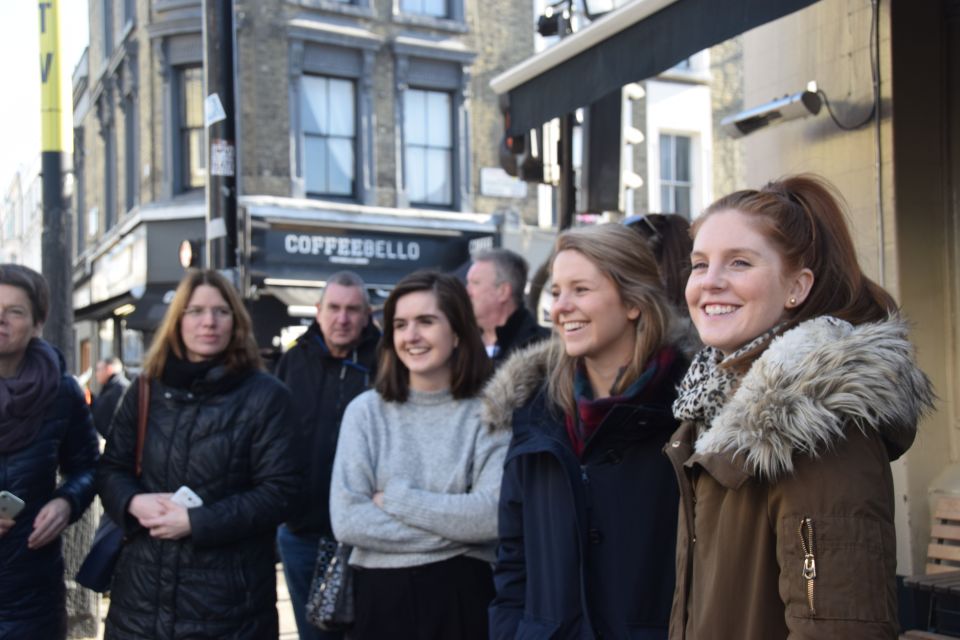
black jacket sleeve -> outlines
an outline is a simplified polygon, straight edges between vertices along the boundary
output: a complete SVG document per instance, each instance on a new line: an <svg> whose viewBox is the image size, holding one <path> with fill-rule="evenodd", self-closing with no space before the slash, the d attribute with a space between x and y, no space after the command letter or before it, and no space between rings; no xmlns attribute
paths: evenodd
<svg viewBox="0 0 960 640"><path fill-rule="evenodd" d="M68 422L59 450L59 467L64 480L54 493L54 497L64 498L70 504L71 510L70 523L78 520L91 502L95 494L94 474L99 456L99 443L92 424L90 413L78 384L71 376L65 376L61 384L66 386L63 396L69 404L68 411Z"/></svg>
<svg viewBox="0 0 960 640"><path fill-rule="evenodd" d="M514 638L525 608L526 571L524 541L521 466L515 458L513 465L509 461L504 468L500 497L498 522L499 540L494 576L496 595L489 609L491 640Z"/></svg>
<svg viewBox="0 0 960 640"><path fill-rule="evenodd" d="M106 449L98 467L96 477L97 490L107 514L128 533L140 526L137 520L126 511L130 501L136 494L145 492L135 472L135 459L139 389L139 381L135 381L125 390L113 419L110 437L107 441Z"/></svg>

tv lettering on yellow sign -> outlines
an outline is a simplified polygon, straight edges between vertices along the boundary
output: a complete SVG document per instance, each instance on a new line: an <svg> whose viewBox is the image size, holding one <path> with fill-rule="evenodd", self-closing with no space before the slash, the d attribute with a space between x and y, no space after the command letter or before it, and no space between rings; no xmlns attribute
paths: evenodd
<svg viewBox="0 0 960 640"><path fill-rule="evenodd" d="M42 130L41 151L69 152L73 149L65 148L65 134L71 127L70 122L64 122L64 118L73 115L62 110L63 80L61 69L60 25L58 0L39 0L38 5L38 16L40 35L40 57L39 61L41 86L41 120ZM66 136L68 140L72 143L72 136Z"/></svg>

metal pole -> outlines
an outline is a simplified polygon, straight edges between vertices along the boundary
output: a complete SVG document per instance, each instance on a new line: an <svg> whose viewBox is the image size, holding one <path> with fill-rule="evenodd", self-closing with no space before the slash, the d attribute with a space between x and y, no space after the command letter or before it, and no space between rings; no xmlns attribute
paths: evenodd
<svg viewBox="0 0 960 640"><path fill-rule="evenodd" d="M576 207L576 192L572 145L574 122L575 118L574 114L566 114L560 118L559 155L560 174L559 178L558 219L558 230L562 231L572 226Z"/></svg>
<svg viewBox="0 0 960 640"><path fill-rule="evenodd" d="M61 72L58 4L56 0L38 2L39 15L41 66L41 109L42 127L41 162L43 209L42 215L43 227L41 237L41 270L49 285L51 296L50 310L44 328L44 337L62 351L67 361L68 368L72 369L73 362L72 333L72 289L70 276L67 208L64 193L64 170L72 146L72 134L69 122L64 122L65 113L62 108L63 92Z"/></svg>
<svg viewBox="0 0 960 640"><path fill-rule="evenodd" d="M232 0L204 0L204 61L206 96L205 103L205 121L208 144L206 200L207 204L206 259L208 268L232 271L236 285L237 249L236 137L234 78L234 13Z"/></svg>

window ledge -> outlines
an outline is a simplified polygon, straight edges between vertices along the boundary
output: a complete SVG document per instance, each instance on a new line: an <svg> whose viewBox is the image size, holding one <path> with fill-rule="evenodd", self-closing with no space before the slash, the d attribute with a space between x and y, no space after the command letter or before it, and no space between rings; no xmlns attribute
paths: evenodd
<svg viewBox="0 0 960 640"><path fill-rule="evenodd" d="M467 33L469 29L464 21L448 18L442 18L430 16L396 12L393 16L393 21L398 24L419 27L423 27L455 33Z"/></svg>
<svg viewBox="0 0 960 640"><path fill-rule="evenodd" d="M375 14L372 8L368 5L359 5L340 2L333 0L287 0L287 4L305 8L319 10L325 12L361 18L374 18Z"/></svg>

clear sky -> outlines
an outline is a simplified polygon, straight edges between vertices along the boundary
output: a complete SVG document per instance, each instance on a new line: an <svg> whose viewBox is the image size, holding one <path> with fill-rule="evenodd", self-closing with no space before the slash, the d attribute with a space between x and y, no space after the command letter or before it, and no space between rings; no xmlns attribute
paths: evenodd
<svg viewBox="0 0 960 640"><path fill-rule="evenodd" d="M5 193L15 172L21 164L31 164L40 152L40 89L39 16L38 0L0 0L0 107L0 195ZM61 42L64 69L68 80L88 41L88 0L59 0L61 19ZM64 97L64 108L72 108L72 96L68 95Z"/></svg>

